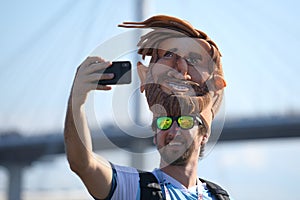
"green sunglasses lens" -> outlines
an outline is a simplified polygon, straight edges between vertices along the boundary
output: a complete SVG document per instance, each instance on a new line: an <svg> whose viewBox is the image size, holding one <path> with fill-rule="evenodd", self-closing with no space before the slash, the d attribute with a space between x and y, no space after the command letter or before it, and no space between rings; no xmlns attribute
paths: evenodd
<svg viewBox="0 0 300 200"><path fill-rule="evenodd" d="M179 126L183 129L191 129L194 125L194 118L191 116L180 116L177 121L178 121Z"/></svg>
<svg viewBox="0 0 300 200"><path fill-rule="evenodd" d="M164 116L166 117L161 117L157 118L156 124L157 122L157 127L162 130L166 130L170 128L172 124L172 120L173 121L171 117L168 117Z"/></svg>
<svg viewBox="0 0 300 200"><path fill-rule="evenodd" d="M193 116L183 116L175 117L161 116L156 119L156 124L158 129L162 130L166 130L170 128L172 126L173 120L177 119L177 122L180 128L185 129L191 129L194 125L194 120L195 120Z"/></svg>

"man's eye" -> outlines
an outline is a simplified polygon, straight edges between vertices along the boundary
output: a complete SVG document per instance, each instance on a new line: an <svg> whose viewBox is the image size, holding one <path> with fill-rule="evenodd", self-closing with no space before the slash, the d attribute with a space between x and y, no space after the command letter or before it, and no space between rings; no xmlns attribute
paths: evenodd
<svg viewBox="0 0 300 200"><path fill-rule="evenodd" d="M202 59L196 58L195 58L189 57L191 58L186 58L186 62L187 61L189 65L198 65L201 60Z"/></svg>
<svg viewBox="0 0 300 200"><path fill-rule="evenodd" d="M175 54L173 52L167 51L164 55L165 58L172 58Z"/></svg>

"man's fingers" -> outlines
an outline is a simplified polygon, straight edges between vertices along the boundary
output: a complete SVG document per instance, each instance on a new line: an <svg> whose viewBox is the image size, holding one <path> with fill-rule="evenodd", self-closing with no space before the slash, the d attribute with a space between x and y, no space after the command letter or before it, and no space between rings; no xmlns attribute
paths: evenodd
<svg viewBox="0 0 300 200"><path fill-rule="evenodd" d="M93 73L100 71L102 71L111 66L113 64L110 62L95 62L97 63L93 63L86 67L86 73L90 74Z"/></svg>
<svg viewBox="0 0 300 200"><path fill-rule="evenodd" d="M89 90L87 91L100 90L110 90L113 88L110 86L104 85L100 85L96 83L88 83L84 86Z"/></svg>
<svg viewBox="0 0 300 200"><path fill-rule="evenodd" d="M94 83L99 81L102 80L108 80L113 78L114 76L114 74L112 73L106 73L108 74L104 73L105 74L101 73L95 73L88 76L88 82Z"/></svg>
<svg viewBox="0 0 300 200"><path fill-rule="evenodd" d="M101 63L106 62L103 58L99 57L94 56L96 57L88 57L83 63L85 67L90 65L94 63Z"/></svg>
<svg viewBox="0 0 300 200"><path fill-rule="evenodd" d="M113 88L111 86L103 85L97 85L97 88L95 89L100 90L110 90Z"/></svg>

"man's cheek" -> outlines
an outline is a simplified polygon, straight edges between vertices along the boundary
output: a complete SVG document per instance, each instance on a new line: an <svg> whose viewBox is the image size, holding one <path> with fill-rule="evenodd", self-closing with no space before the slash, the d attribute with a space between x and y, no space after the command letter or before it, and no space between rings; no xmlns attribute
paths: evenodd
<svg viewBox="0 0 300 200"><path fill-rule="evenodd" d="M153 80L154 80L154 84L155 82L156 84L159 79L159 77L166 75L167 75L167 73L171 68L168 66L164 64L159 63L155 63L152 67L151 71Z"/></svg>

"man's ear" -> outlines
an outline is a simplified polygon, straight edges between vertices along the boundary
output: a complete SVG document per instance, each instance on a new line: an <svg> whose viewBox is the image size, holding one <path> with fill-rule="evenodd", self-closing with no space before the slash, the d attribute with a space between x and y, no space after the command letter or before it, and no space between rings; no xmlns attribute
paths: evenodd
<svg viewBox="0 0 300 200"><path fill-rule="evenodd" d="M225 86L226 88L226 81L225 81L223 76L218 75L214 75L213 80L214 78L214 83L216 90L220 90L224 88Z"/></svg>
<svg viewBox="0 0 300 200"><path fill-rule="evenodd" d="M203 134L203 138L201 142L201 145L203 145L207 143L210 135L210 131L209 129L208 134L207 132L204 136Z"/></svg>
<svg viewBox="0 0 300 200"><path fill-rule="evenodd" d="M149 68L145 66L140 62L138 62L137 65L137 69L141 84L140 85L140 90L142 94L143 92L145 87L147 74L149 69Z"/></svg>
<svg viewBox="0 0 300 200"><path fill-rule="evenodd" d="M200 115L203 122L207 130L210 130L211 128L212 121L213 117L213 114L211 110L212 110L213 103L212 99L209 99L209 102L207 106L201 111ZM212 94L207 94L210 95L214 95Z"/></svg>

